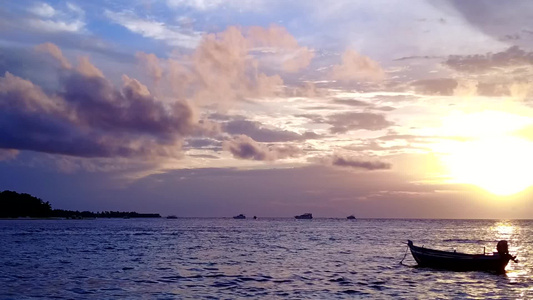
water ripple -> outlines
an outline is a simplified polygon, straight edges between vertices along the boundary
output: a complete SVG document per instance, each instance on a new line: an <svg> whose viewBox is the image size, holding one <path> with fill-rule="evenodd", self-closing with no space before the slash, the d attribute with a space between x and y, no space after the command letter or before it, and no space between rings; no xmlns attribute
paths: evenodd
<svg viewBox="0 0 533 300"><path fill-rule="evenodd" d="M290 219L233 220L225 219L131 220L78 220L48 221L0 220L0 299L29 299L33 298L80 299L122 298L127 299L171 299L194 298L198 299L271 298L307 299L344 298L418 298L421 294L428 298L533 298L533 260L529 258L533 250L533 221L399 220L359 220L353 222L337 219L318 219L311 222L300 222ZM493 251L497 241L503 238L509 240L512 253L518 253L520 264L509 264L507 274L502 276L478 272L459 273L408 267L398 264L405 252L405 240L412 239L418 244L439 249L473 253ZM416 265L409 254L404 261L408 265Z"/></svg>

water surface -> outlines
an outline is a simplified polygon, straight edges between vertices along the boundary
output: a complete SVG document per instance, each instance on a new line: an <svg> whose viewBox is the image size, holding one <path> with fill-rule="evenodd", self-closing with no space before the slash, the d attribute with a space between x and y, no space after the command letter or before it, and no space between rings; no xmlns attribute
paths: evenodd
<svg viewBox="0 0 533 300"><path fill-rule="evenodd" d="M530 258L533 248L533 221L451 220L316 219L310 220L280 219L237 220L229 219L150 219L98 220L0 220L0 299L35 299L39 298L70 299L177 299L190 298L205 299L266 298L303 299L384 298L484 298L525 299L533 297L532 263ZM510 242L510 252L518 254L519 264L509 263L506 276L480 272L454 272L408 267L416 264L408 252L403 266L399 263L405 255L407 238L413 240L415 244L445 250L455 249L460 252L480 253L493 251L498 240L505 239Z"/></svg>

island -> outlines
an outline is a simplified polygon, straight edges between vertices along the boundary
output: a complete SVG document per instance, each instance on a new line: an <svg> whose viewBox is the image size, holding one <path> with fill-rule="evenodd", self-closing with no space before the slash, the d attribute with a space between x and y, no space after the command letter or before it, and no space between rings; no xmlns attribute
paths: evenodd
<svg viewBox="0 0 533 300"><path fill-rule="evenodd" d="M73 219L96 218L161 218L160 214L156 213L143 213L131 212L109 211L96 212L84 211L77 211L58 209L52 209L51 204L47 201L45 202L41 199L25 193L19 193L6 190L0 193L0 218L52 218Z"/></svg>
<svg viewBox="0 0 533 300"><path fill-rule="evenodd" d="M305 214L295 216L296 219L312 219L313 217L311 213L303 213Z"/></svg>

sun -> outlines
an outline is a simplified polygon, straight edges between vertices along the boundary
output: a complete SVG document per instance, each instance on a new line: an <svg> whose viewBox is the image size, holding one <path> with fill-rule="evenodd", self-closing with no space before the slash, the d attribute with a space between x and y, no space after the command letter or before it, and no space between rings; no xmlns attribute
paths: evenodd
<svg viewBox="0 0 533 300"><path fill-rule="evenodd" d="M532 119L506 113L484 112L475 114L468 114L453 120L453 124L449 127L462 128L462 136L464 140L449 141L439 146L440 156L451 182L457 183L472 184L496 195L505 196L520 192L533 185L533 141L513 135L516 130L529 125Z"/></svg>
<svg viewBox="0 0 533 300"><path fill-rule="evenodd" d="M515 137L498 137L491 139L485 139L467 142L464 142L442 158L453 182L472 184L480 187L494 194L503 196L517 193L527 188L533 184L533 146L531 142Z"/></svg>

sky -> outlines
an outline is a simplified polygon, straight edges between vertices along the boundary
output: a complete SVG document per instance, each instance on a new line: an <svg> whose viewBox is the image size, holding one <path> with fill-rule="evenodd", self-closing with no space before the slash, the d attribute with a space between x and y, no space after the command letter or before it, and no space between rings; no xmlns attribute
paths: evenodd
<svg viewBox="0 0 533 300"><path fill-rule="evenodd" d="M159 0L29 1L2 1L0 8L0 189L28 193L50 202L54 208L98 211L111 210L149 212L186 217L228 217L239 214L262 217L289 217L308 212L317 217L401 218L533 218L533 8L532 1L375 1L324 1L232 0Z"/></svg>

